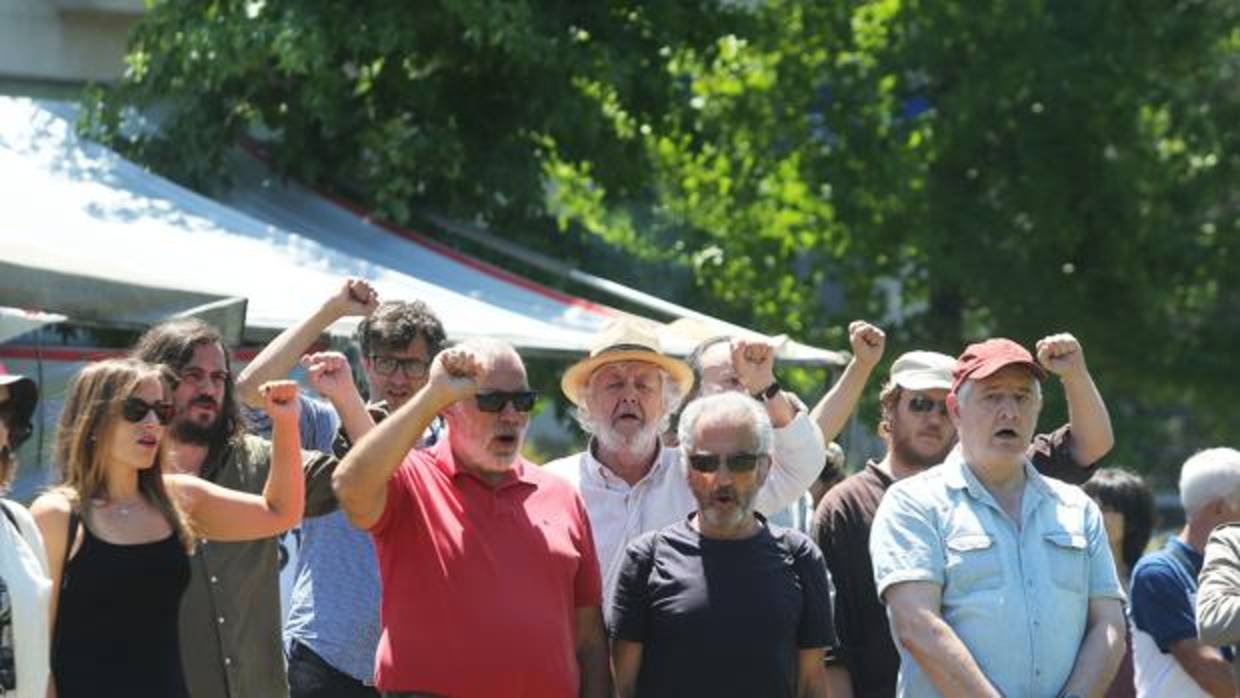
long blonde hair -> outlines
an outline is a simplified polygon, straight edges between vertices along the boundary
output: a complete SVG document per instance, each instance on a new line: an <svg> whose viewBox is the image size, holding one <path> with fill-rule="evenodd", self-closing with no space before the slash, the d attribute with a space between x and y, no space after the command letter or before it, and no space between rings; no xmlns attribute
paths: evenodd
<svg viewBox="0 0 1240 698"><path fill-rule="evenodd" d="M112 427L121 416L121 406L143 380L157 378L168 392L175 383L175 376L165 367L130 358L106 360L90 364L83 368L72 382L59 420L55 441L55 460L59 464L60 482L53 490L67 497L85 518L93 507L92 500L108 495L103 458ZM138 472L138 488L141 495L162 513L187 551L193 551L193 532L181 508L165 487L158 452L153 466Z"/></svg>

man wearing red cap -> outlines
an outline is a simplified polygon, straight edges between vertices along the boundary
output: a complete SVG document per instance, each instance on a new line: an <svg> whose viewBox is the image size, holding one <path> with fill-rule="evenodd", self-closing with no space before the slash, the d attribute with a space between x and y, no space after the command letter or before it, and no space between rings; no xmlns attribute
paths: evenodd
<svg viewBox="0 0 1240 698"><path fill-rule="evenodd" d="M994 339L969 346L956 362L946 406L960 441L941 466L893 484L878 507L869 542L878 596L887 606L893 633L901 654L897 696L1092 695L1108 684L1123 654L1122 596L1099 509L1081 490L1040 475L1026 455L1041 407L1044 370L1024 348L1008 339Z"/></svg>
<svg viewBox="0 0 1240 698"><path fill-rule="evenodd" d="M886 447L886 454L829 491L815 511L812 532L826 559L836 591L835 625L839 643L827 652L827 675L835 693L856 698L890 698L895 695L900 656L892 639L886 611L876 592L869 549L871 527L880 502L891 484L943 462L956 443L956 430L948 416L946 397L952 386L956 359L936 351L909 351L892 363L889 379L881 390L878 432ZM1037 342L1037 357L1042 366L1060 378L1072 420L1052 432L1035 436L1026 453L1039 473L1073 484L1085 482L1114 443L1105 405L1088 372L1080 343L1069 333L1046 336Z"/></svg>

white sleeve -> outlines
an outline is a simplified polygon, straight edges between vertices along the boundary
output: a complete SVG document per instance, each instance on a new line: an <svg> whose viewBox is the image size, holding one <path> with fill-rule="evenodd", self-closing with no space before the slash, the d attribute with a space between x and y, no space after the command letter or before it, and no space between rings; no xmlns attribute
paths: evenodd
<svg viewBox="0 0 1240 698"><path fill-rule="evenodd" d="M756 507L759 512L769 516L794 502L807 490L822 470L826 462L826 448L820 431L805 411L799 411L794 419L783 427L774 430L774 449L772 465L766 481L757 498Z"/></svg>
<svg viewBox="0 0 1240 698"><path fill-rule="evenodd" d="M33 518L28 509L21 505L11 501L6 501L3 505L15 514L17 520L20 533L32 550L40 564L45 576L50 575L50 571L45 548L40 532Z"/></svg>

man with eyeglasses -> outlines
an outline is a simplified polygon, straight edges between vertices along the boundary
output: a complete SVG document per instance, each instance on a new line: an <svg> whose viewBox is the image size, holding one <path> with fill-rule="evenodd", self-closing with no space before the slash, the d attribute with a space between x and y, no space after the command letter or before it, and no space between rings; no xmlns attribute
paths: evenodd
<svg viewBox="0 0 1240 698"><path fill-rule="evenodd" d="M530 391L524 365L510 345L495 341L473 340L440 353L432 362L427 385L355 444L333 476L341 508L355 525L372 533L382 578L382 630L376 668L376 686L388 696L504 696L512 698L604 697L611 691L601 608L601 582L589 522L581 499L566 483L522 458L520 451L536 395ZM438 414L447 424L446 437L430 449L416 449L419 437Z"/></svg>
<svg viewBox="0 0 1240 698"><path fill-rule="evenodd" d="M956 443L956 430L948 416L946 403L956 359L931 351L912 351L899 356L892 365L889 380L880 393L880 419L877 432L886 444L886 454L829 491L816 509L811 533L824 553L836 590L836 626L840 644L827 653L827 676L835 694L865 698L890 698L894 696L900 659L889 628L887 614L878 597L869 552L869 532L881 499L892 484L944 461ZM1070 422L1051 433L1036 435L1027 449L1030 460L1041 473L1076 485L1087 480L1114 443L1107 409L1089 374L1079 342L1071 334L1056 334L1041 339L1036 348L1040 365L1061 378L1069 408Z"/></svg>
<svg viewBox="0 0 1240 698"><path fill-rule="evenodd" d="M183 668L190 694L202 698L287 697L288 689L280 632L279 549L275 537L240 543L200 542L191 560L191 581L180 606L180 631ZM230 356L216 327L194 318L169 321L148 329L131 353L145 362L167 365L180 379L172 392L174 415L165 436L162 466L166 471L190 474L233 489L260 494L264 488L271 459L271 442L247 432L236 396ZM303 451L307 516L322 515L335 507L330 478L336 459L317 451Z"/></svg>
<svg viewBox="0 0 1240 698"><path fill-rule="evenodd" d="M285 377L300 361L316 390L330 401L330 406L301 396L304 442L343 457L353 443L425 385L429 363L447 341L442 324L423 302L383 301L365 280L350 278L308 318L279 335L242 371L237 390L246 401L262 403L256 388L265 381ZM375 654L379 639L380 578L373 544L368 534L351 525L341 511L303 521L284 640L287 648L291 698L374 698ZM331 351L306 354L326 329L337 320L352 316L362 318L355 333L372 402L363 406L345 355ZM436 444L442 428L435 419L422 437L421 448ZM315 421L326 421L327 429L316 426Z"/></svg>
<svg viewBox="0 0 1240 698"><path fill-rule="evenodd" d="M758 494L771 469L773 431L768 415L759 403L736 391L699 398L686 406L678 426L680 449L687 465L686 480L697 508L680 521L636 538L625 551L611 614L612 656L618 696L792 697L825 695L823 653L835 641L824 558L805 533L772 525L755 509Z"/></svg>

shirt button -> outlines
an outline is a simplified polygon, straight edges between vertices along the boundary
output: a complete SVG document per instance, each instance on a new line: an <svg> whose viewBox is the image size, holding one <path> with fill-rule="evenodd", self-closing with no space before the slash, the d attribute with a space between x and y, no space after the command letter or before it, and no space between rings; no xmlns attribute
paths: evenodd
<svg viewBox="0 0 1240 698"><path fill-rule="evenodd" d="M218 577L214 575L210 576L210 581L213 585L214 584L218 583Z"/></svg>
<svg viewBox="0 0 1240 698"><path fill-rule="evenodd" d="M227 667L231 665L231 658L229 657L225 657L224 659L224 663Z"/></svg>
<svg viewBox="0 0 1240 698"><path fill-rule="evenodd" d="M225 622L225 618L222 616L221 615L218 619L218 623L221 624L222 624Z"/></svg>

